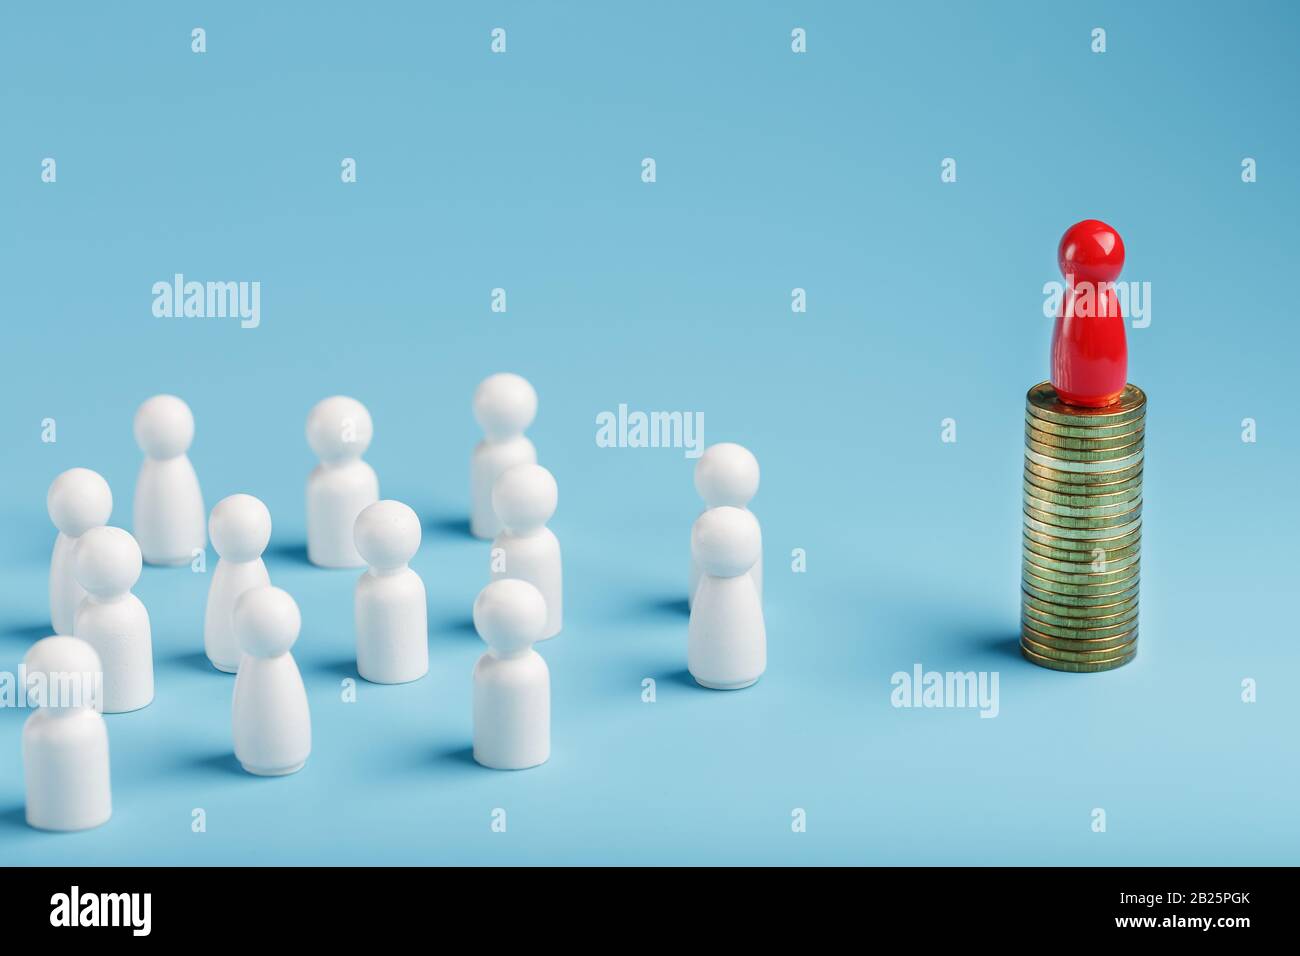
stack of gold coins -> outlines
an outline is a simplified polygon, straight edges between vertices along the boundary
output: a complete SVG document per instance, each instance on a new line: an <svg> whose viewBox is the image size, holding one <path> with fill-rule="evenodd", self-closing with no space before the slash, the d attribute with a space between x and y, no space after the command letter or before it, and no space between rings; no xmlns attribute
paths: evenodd
<svg viewBox="0 0 1300 956"><path fill-rule="evenodd" d="M1095 409L1064 404L1050 383L1044 382L1029 390L1026 405L1022 583L1021 651L1034 664L1062 671L1089 672L1113 669L1131 661L1137 652L1139 566L1146 396L1137 386L1127 385L1118 403Z"/></svg>

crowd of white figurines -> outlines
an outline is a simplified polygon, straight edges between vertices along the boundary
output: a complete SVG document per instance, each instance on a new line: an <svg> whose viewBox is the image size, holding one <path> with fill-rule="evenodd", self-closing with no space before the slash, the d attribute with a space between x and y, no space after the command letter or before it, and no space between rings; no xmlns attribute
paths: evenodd
<svg viewBox="0 0 1300 956"><path fill-rule="evenodd" d="M262 557L271 537L272 518L262 501L246 493L225 497L206 516L199 480L187 454L196 430L191 409L178 397L160 394L145 401L134 416L134 436L145 456L135 490L132 533L107 525L114 504L109 484L95 471L75 467L54 478L46 503L57 532L48 580L53 636L36 641L23 662L28 701L37 706L23 730L27 822L35 828L64 831L91 828L110 819L111 805L107 727L100 713L125 713L145 707L155 698L150 614L132 591L143 564L187 566L211 543L219 558L210 583L203 627L204 652L217 672L233 673L233 753L246 772L267 776L291 774L303 768L311 750L311 723L305 686L291 651L301 628L300 611L291 595L272 585ZM538 412L533 385L518 375L500 372L479 383L472 408L485 437L471 453L471 531L476 538L493 540L488 583L473 602L473 622L487 649L473 669L473 757L492 769L524 769L544 763L550 754L550 687L548 666L533 645L557 636L562 628L562 578L560 542L546 526L557 508L557 483L524 433ZM377 474L362 458L374 433L368 409L354 399L335 395L318 403L307 416L306 439L320 462L306 480L307 557L321 568L367 568L355 586L356 667L360 677L377 685L418 681L429 668L426 596L420 576L408 566L421 544L421 520L406 503L380 499ZM753 455L738 444L724 443L708 447L697 461L693 480L706 505L692 528L688 670L703 687L734 690L754 684L766 668L766 643L761 594L761 532L747 505L759 487L759 466Z"/></svg>

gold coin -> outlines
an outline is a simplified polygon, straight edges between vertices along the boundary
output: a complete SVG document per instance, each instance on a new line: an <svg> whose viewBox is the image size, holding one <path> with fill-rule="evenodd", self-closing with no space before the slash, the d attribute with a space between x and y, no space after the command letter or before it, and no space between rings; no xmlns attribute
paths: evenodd
<svg viewBox="0 0 1300 956"><path fill-rule="evenodd" d="M1082 652L1102 650L1131 643L1137 639L1138 630L1136 623L1131 630L1123 634L1101 639L1075 640L1048 636L1032 631L1026 632L1023 627L1021 637L1043 646L1066 651Z"/></svg>
<svg viewBox="0 0 1300 956"><path fill-rule="evenodd" d="M1097 617L1072 617L1049 614L1026 602L1022 602L1022 621L1037 629L1048 627L1067 629L1090 629L1116 626L1135 623L1139 613L1137 603L1118 612Z"/></svg>
<svg viewBox="0 0 1300 956"><path fill-rule="evenodd" d="M1045 635L1072 639L1101 638L1119 635L1134 628L1137 617L1135 613L1131 618L1108 625L1093 627L1062 625L1053 625L1030 618L1021 620L1022 630L1028 629Z"/></svg>
<svg viewBox="0 0 1300 956"><path fill-rule="evenodd" d="M1141 442L1145 436L1142 430L1101 438L1084 438L1065 436L1058 436L1043 432L1027 422L1025 430L1025 437L1041 445L1073 451L1099 451L1120 448Z"/></svg>
<svg viewBox="0 0 1300 956"><path fill-rule="evenodd" d="M1044 513L1073 518L1098 518L1123 514L1141 506L1142 500L1140 496L1111 503L1100 503L1083 506L1068 505L1041 498L1026 490L1023 497L1024 504Z"/></svg>
<svg viewBox="0 0 1300 956"><path fill-rule="evenodd" d="M1094 614L1104 616L1125 611L1138 605L1138 597L1136 593L1121 601L1088 607L1080 607L1058 602L1041 599L1030 594L1022 589L1021 596L1022 605L1032 607L1044 613L1065 618L1084 619Z"/></svg>
<svg viewBox="0 0 1300 956"><path fill-rule="evenodd" d="M1140 418L1145 415L1146 395L1139 387L1127 384L1118 401L1102 408L1092 408L1067 404L1060 399L1050 382L1044 381L1029 389L1026 398L1026 409L1028 413L1055 423L1076 427L1091 425L1102 427L1112 426Z"/></svg>
<svg viewBox="0 0 1300 956"><path fill-rule="evenodd" d="M1063 506L1078 507L1108 506L1142 497L1142 486L1140 480L1132 483L1127 487L1110 491L1099 491L1095 493L1080 493L1079 487L1064 486L1048 487L1041 483L1042 479L1031 481L1028 475L1022 480L1022 491L1039 499ZM1103 489L1110 486L1095 486Z"/></svg>
<svg viewBox="0 0 1300 956"><path fill-rule="evenodd" d="M1122 571L1136 571L1141 561L1141 554L1131 554L1126 558L1119 558L1114 561L1060 561L1056 558L1049 558L1027 548L1021 548L1021 560L1056 575L1091 575L1101 581L1100 575L1118 574ZM1074 584L1088 584L1090 581L1073 581Z"/></svg>
<svg viewBox="0 0 1300 956"><path fill-rule="evenodd" d="M1022 574L1031 574L1052 584L1082 586L1095 586L1119 583L1139 574L1139 564L1104 572L1074 572L1044 567L1023 555L1022 560Z"/></svg>
<svg viewBox="0 0 1300 956"><path fill-rule="evenodd" d="M1081 673L1100 672L1117 668L1126 664L1133 660L1136 655L1136 649L1113 659L1084 662L1060 661L1038 655L1021 643L1020 648L1023 656L1032 663L1047 668L1060 671Z"/></svg>
<svg viewBox="0 0 1300 956"><path fill-rule="evenodd" d="M1109 605L1139 595L1139 581L1135 579L1132 584L1114 591L1091 594L1069 594L1061 593L1036 585L1033 581L1022 574L1022 592L1046 602L1085 608Z"/></svg>
<svg viewBox="0 0 1300 956"><path fill-rule="evenodd" d="M1139 563L1113 571L1085 572L1058 571L1053 568L1042 566L1022 556L1021 561L1021 575L1033 575L1038 579L1045 581L1044 589L1065 587L1078 588L1099 588L1099 591L1085 593L1103 593L1117 589L1117 585L1136 577L1139 571Z"/></svg>
<svg viewBox="0 0 1300 956"><path fill-rule="evenodd" d="M1059 525L1040 520L1026 511L1023 515L1023 524L1031 530L1053 538L1081 541L1104 540L1110 537L1117 537L1141 529L1141 517L1124 524L1100 528L1066 528Z"/></svg>
<svg viewBox="0 0 1300 956"><path fill-rule="evenodd" d="M1073 640L1043 635L1031 629L1022 628L1020 636L1021 640L1036 645L1033 650L1041 655L1056 657L1066 654L1090 654L1101 658L1115 656L1115 649L1134 644L1138 638L1138 626L1134 621L1129 630L1104 639L1086 640Z"/></svg>
<svg viewBox="0 0 1300 956"><path fill-rule="evenodd" d="M1043 610L1037 605L1030 602L1029 597L1022 592L1022 621L1047 633L1052 633L1043 626L1082 629L1111 627L1137 617L1138 607L1137 595L1133 596L1122 604L1114 607L1098 606L1087 608L1060 608L1050 611ZM1096 635L1080 634L1060 636L1088 637ZM1087 612L1098 612L1092 616L1083 616ZM1056 613L1062 610L1072 612L1068 614Z"/></svg>
<svg viewBox="0 0 1300 956"><path fill-rule="evenodd" d="M1144 459L1144 452L1141 446L1137 446L1137 450L1126 457L1101 460L1071 460L1027 447L1024 452L1027 465L1031 463L1054 471L1093 474L1107 474L1141 466Z"/></svg>
<svg viewBox="0 0 1300 956"><path fill-rule="evenodd" d="M1126 557L1113 560L1097 560L1075 561L1052 559L1022 546L1022 559L1042 568L1067 575L1099 575L1118 572L1135 567L1140 561L1140 553L1134 553Z"/></svg>
<svg viewBox="0 0 1300 956"><path fill-rule="evenodd" d="M1078 583L1057 581L1037 575L1030 566L1022 565L1022 587L1031 587L1043 591L1066 596L1086 598L1114 595L1136 586L1139 582L1139 575L1136 570L1131 576L1118 580L1090 585Z"/></svg>
<svg viewBox="0 0 1300 956"><path fill-rule="evenodd" d="M1071 550L1045 545L1026 537L1022 537L1022 552L1027 550L1053 561L1087 565L1102 563L1106 565L1140 554L1140 538L1126 547L1101 547L1084 550Z"/></svg>
<svg viewBox="0 0 1300 956"><path fill-rule="evenodd" d="M1139 612L1136 607L1119 615L1104 619L1082 619L1048 620L1030 613L1028 609L1022 608L1021 626L1023 630L1027 629L1039 633L1064 639L1081 640L1094 637L1102 627L1109 629L1101 632L1101 637L1113 637L1138 627Z"/></svg>
<svg viewBox="0 0 1300 956"><path fill-rule="evenodd" d="M1141 519L1141 500L1128 503L1129 507L1123 511L1092 516L1079 517L1054 513L1038 508L1032 498L1024 501L1023 508L1024 514L1037 521L1065 531L1112 529Z"/></svg>
<svg viewBox="0 0 1300 956"><path fill-rule="evenodd" d="M1091 481L1080 482L1075 480L1079 475L1058 475L1054 478L1044 476L1026 468L1022 475L1023 481L1037 487L1063 495L1086 496L1097 496L1120 493L1141 486L1142 470L1138 470L1130 476L1121 480ZM1085 478L1094 477L1085 474Z"/></svg>
<svg viewBox="0 0 1300 956"><path fill-rule="evenodd" d="M1058 424L1027 413L1025 423L1044 434L1070 438L1109 438L1144 430L1145 426L1144 418L1109 426L1069 425Z"/></svg>
<svg viewBox="0 0 1300 956"><path fill-rule="evenodd" d="M1096 449L1067 449L1040 442L1027 434L1025 440L1025 446L1040 455L1056 461L1072 464L1108 462L1122 460L1139 454L1144 449L1144 442L1141 438L1123 445Z"/></svg>
<svg viewBox="0 0 1300 956"><path fill-rule="evenodd" d="M1024 537L1028 540L1038 544L1060 550L1070 550L1090 553L1100 548L1107 550L1129 546L1138 542L1141 535L1140 527L1130 532L1110 538L1070 539L1061 537L1052 532L1041 532L1025 526Z"/></svg>
<svg viewBox="0 0 1300 956"><path fill-rule="evenodd" d="M1039 656L1058 661L1087 662L1112 659L1117 656L1136 651L1136 639L1126 643L1093 651L1075 651L1058 649L1039 644L1025 637L1021 637L1022 646Z"/></svg>
<svg viewBox="0 0 1300 956"><path fill-rule="evenodd" d="M1021 617L1021 634L1041 644L1077 651L1093 650L1134 639L1138 628L1138 616L1134 614L1123 621L1115 621L1116 627L1099 637L1090 637L1091 632L1084 628L1071 628L1067 625L1044 622L1037 618L1029 619ZM1050 634L1044 632L1052 628L1057 628L1066 633L1073 631L1073 636L1067 637L1054 631Z"/></svg>
<svg viewBox="0 0 1300 956"><path fill-rule="evenodd" d="M1141 464L1109 472L1071 472L1061 471L1026 459L1025 464L1026 475L1058 484L1085 486L1081 493L1092 493L1098 486L1115 485L1140 477L1143 471ZM1118 488L1104 488L1109 492Z"/></svg>

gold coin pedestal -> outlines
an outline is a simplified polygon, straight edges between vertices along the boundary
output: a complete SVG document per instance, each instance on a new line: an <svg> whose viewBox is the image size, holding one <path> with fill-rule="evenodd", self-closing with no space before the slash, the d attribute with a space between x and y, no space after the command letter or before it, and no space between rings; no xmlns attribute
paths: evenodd
<svg viewBox="0 0 1300 956"><path fill-rule="evenodd" d="M1091 672L1113 669L1132 661L1137 651L1143 455L1146 396L1138 387L1128 384L1118 402L1100 409L1072 406L1062 402L1049 382L1032 387L1026 399L1026 419L1022 569L1021 652L1028 660L1041 666L1062 671Z"/></svg>

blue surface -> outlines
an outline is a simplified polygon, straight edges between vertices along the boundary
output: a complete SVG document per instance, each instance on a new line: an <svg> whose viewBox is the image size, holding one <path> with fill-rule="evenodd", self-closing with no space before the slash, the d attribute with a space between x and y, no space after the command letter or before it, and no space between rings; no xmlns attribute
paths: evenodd
<svg viewBox="0 0 1300 956"><path fill-rule="evenodd" d="M0 708L0 860L6 863L1297 863L1296 545L1295 275L1300 15L1292 4L1024 4L500 4L377 9L377 5L9 5L0 16L0 261L5 279L0 669L12 670L47 626L48 482L67 466L95 467L115 489L114 523L128 527L138 455L130 431L135 406L158 391L185 396L199 423L192 454L209 506L234 491L263 497L275 517L269 572L300 601L305 626L296 650L311 700L315 749L303 773L269 781L240 774L230 753L230 679L205 665L200 637L208 574L147 568L136 590L153 617L158 697L144 712L110 717L115 814L103 829L74 835L41 835L23 825L19 710ZM1050 325L1041 308L1060 232L1088 215L1114 223L1129 247L1124 278L1153 284L1152 325L1131 332L1131 378L1150 393L1140 657L1104 675L1055 674L1024 663L1016 652L1023 393L1045 374ZM471 600L486 579L487 548L464 533L474 383L498 369L526 374L542 396L533 438L562 489L554 528L565 550L566 630L541 649L552 670L554 755L546 766L516 775L481 770L470 759ZM340 683L353 674L352 573L316 570L304 562L305 415L315 400L339 392L364 400L377 425L370 454L385 496L408 501L427 521L416 566L429 590L432 673L409 687L360 686L356 704L340 701ZM744 442L762 462L769 672L755 688L731 694L697 690L685 676L687 534L699 504L681 450L597 448L594 416L618 408L704 411L706 440ZM197 280L260 280L262 324L153 317L151 285L178 272ZM891 707L891 674L924 668L1000 672L1000 715ZM488 53L493 26L508 29L508 54ZM208 53L190 53L191 27L207 28ZM809 53L790 53L792 27L807 28ZM1108 53L1089 52L1092 27L1108 29ZM939 183L942 158L958 159L958 182ZM791 549L807 549L808 573L789 573ZM808 289L808 313L790 313L793 287ZM1244 156L1258 159L1259 182L1240 182ZM489 311L492 288L507 289L509 312ZM940 443L944 417L958 420L958 443ZM656 158L658 182L640 182L642 157ZM57 419L57 444L39 441L43 418ZM338 179L346 156L358 160L357 184ZM1259 442L1239 440L1246 416L1258 419ZM45 156L58 160L57 183L39 181ZM1258 681L1258 703L1240 701L1242 679ZM807 810L807 833L791 832L791 809ZM508 810L507 833L490 830L495 807ZM206 810L207 833L191 833L192 809ZM1094 807L1107 810L1107 833L1090 830ZM645 677L657 680L657 702L640 700Z"/></svg>

